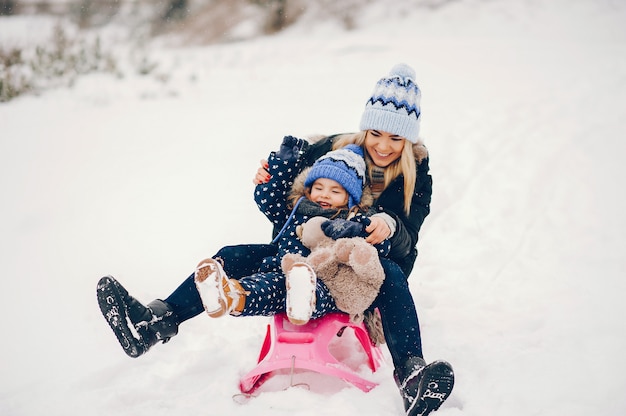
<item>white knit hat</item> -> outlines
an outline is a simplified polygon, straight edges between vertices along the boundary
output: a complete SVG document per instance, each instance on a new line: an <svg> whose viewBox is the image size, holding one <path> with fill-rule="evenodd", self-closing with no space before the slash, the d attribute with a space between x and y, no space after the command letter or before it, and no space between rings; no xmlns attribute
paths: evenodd
<svg viewBox="0 0 626 416"><path fill-rule="evenodd" d="M391 70L388 77L383 78L378 81L371 96L367 102L360 124L360 130L377 130L382 131L403 137L413 143L417 143L420 126L420 106L421 92L415 81L415 71L409 66L405 64L397 64Z"/></svg>

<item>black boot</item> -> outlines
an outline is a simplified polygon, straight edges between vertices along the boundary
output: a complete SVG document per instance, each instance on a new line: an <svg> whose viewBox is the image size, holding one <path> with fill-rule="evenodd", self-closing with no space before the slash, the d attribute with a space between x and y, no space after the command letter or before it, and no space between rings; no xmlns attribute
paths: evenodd
<svg viewBox="0 0 626 416"><path fill-rule="evenodd" d="M99 280L97 287L97 297L100 309L126 354L134 358L143 354L160 340L164 343L177 334L179 322L170 305L161 300L155 300L145 306L128 294L125 288L111 276L105 276Z"/></svg>
<svg viewBox="0 0 626 416"><path fill-rule="evenodd" d="M425 416L438 409L441 405L450 395L454 385L454 373L450 364L444 361L436 361L427 365L423 359L418 357L412 357L408 359L403 368L395 369L394 374L404 400L404 404L407 416Z"/></svg>

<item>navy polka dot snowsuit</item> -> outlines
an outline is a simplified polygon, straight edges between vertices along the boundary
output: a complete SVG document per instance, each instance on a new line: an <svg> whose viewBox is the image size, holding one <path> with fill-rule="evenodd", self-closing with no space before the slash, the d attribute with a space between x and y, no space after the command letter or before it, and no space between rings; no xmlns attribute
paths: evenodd
<svg viewBox="0 0 626 416"><path fill-rule="evenodd" d="M240 284L251 294L246 297L246 304L242 315L271 315L285 310L285 277L281 269L281 258L288 253L300 254L306 257L310 254L310 250L302 244L296 233L297 227L316 215L332 219L346 219L349 213L348 209L325 209L305 197L303 183L308 171L300 172L298 155L288 158L282 158L273 151L268 158L268 168L271 178L268 183L257 185L254 197L259 208L275 227L282 229L274 241L277 248L276 254L263 259L258 273L239 279ZM333 299L324 283L318 278L316 288L316 306L313 319L338 310ZM298 198L293 210L287 201L290 194ZM384 252L388 250L388 246L383 245L380 250ZM359 213L360 218L364 215Z"/></svg>
<svg viewBox="0 0 626 416"><path fill-rule="evenodd" d="M281 269L281 258L288 253L294 253L307 256L311 253L299 240L296 233L297 226L306 222L310 217L317 216L346 218L348 210L325 209L302 196L298 201L295 209L292 209L287 200L299 170L297 158L283 159L272 152L268 158L270 178L270 182L256 186L255 192L255 200L260 209L273 224L282 230L275 240L277 250L275 255L269 256L264 258L258 272L242 278L238 280L243 288L250 293L246 298L246 303L242 316L254 316L261 315L268 316L285 311L285 303L286 293L285 276ZM338 311L328 289L319 278L316 287L316 307L312 318L316 318L333 311Z"/></svg>

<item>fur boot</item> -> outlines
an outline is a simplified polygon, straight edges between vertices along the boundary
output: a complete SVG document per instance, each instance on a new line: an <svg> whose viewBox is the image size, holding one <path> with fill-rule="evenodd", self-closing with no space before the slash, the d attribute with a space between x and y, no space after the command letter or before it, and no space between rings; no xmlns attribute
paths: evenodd
<svg viewBox="0 0 626 416"><path fill-rule="evenodd" d="M199 263L196 270L194 280L206 311L210 317L220 317L227 314L236 315L240 315L244 308L247 292L244 291L241 285L237 280L228 278L224 271L220 262L211 258L207 258Z"/></svg>

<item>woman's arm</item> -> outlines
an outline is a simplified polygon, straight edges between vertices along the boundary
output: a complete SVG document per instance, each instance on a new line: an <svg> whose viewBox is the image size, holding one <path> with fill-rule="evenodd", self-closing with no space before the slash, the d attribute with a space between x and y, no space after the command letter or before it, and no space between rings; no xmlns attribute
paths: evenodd
<svg viewBox="0 0 626 416"><path fill-rule="evenodd" d="M392 248L390 256L394 258L401 258L408 255L415 247L417 243L419 231L426 217L430 212L430 205L432 193L432 179L429 173L428 158L424 158L418 166L416 185L412 199L411 209L408 215L404 212L403 201L403 188L402 179L391 184L380 197L377 203L381 210L391 216L396 220L396 230L391 238Z"/></svg>

